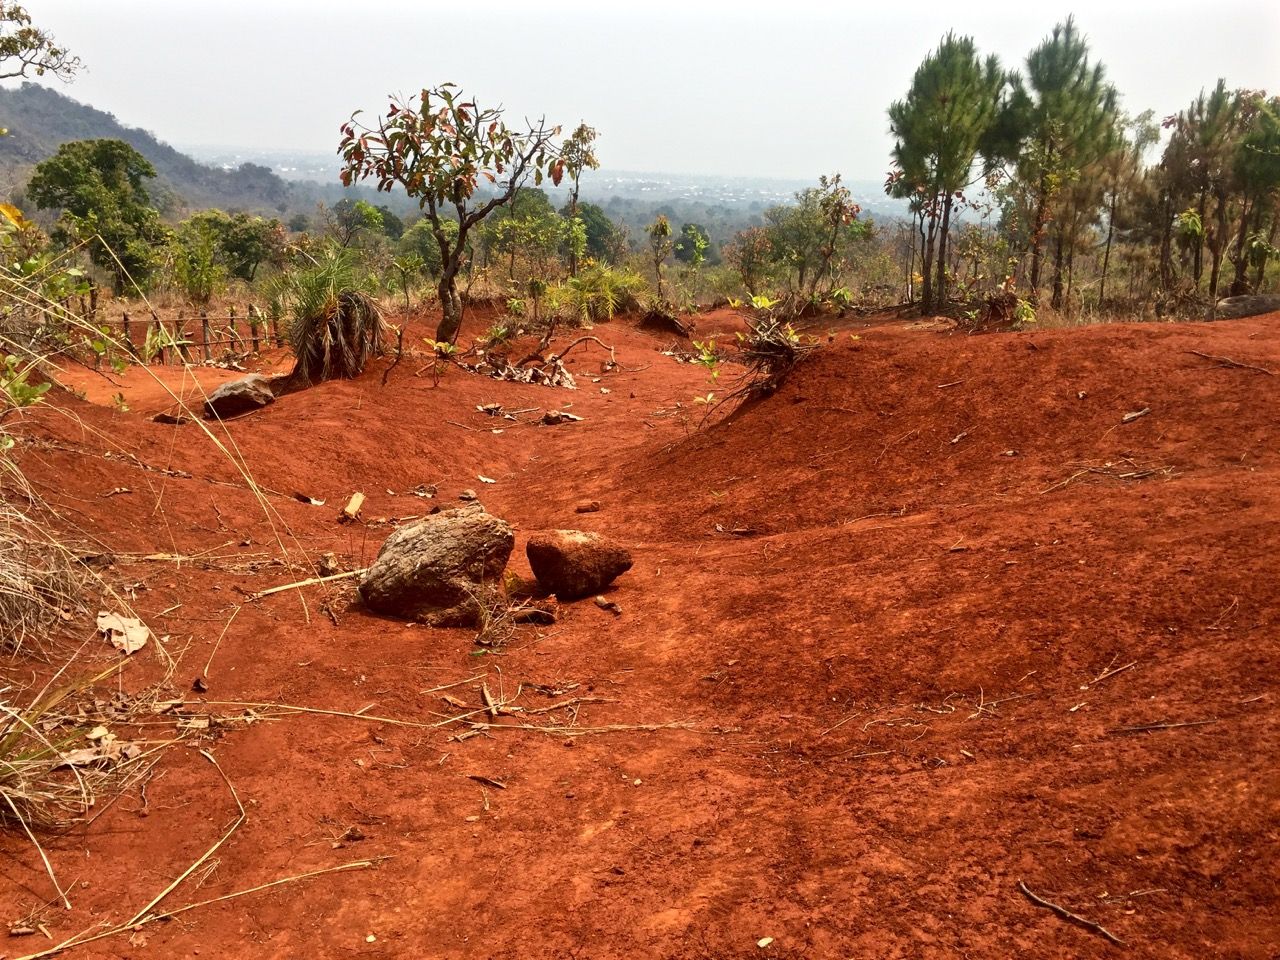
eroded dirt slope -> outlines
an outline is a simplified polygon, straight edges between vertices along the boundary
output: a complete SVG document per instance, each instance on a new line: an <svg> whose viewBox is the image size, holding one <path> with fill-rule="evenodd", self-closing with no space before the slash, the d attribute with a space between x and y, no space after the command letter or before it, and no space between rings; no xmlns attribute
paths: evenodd
<svg viewBox="0 0 1280 960"><path fill-rule="evenodd" d="M291 396L216 433L263 487L266 509L200 428L147 422L170 398L135 371L121 385L85 380L89 400L125 393L131 413L68 400L24 424L23 466L59 509L119 557L113 571L178 663L170 684L213 714L243 717L245 701L374 714L400 723L307 713L215 727L218 739L175 746L141 795L135 788L91 826L47 845L75 906L50 916L55 937L130 916L210 848L237 812L224 782L193 746L210 749L246 804L247 821L167 904L176 906L357 858L388 856L376 869L334 874L191 911L178 919L76 949L72 956L417 957L1080 957L1121 950L1027 902L1017 882L1105 926L1141 957L1272 957L1280 944L1275 878L1280 868L1276 644L1280 523L1280 377L1218 359L1280 371L1280 315L1209 325L1119 325L1076 331L966 337L890 321L839 332L776 396L698 429L706 371L659 354L663 340L622 323L597 328L623 366L607 371L598 347L576 351L577 392L505 383L449 372L436 388L410 364ZM363 612L344 583L245 602L245 594L306 575L279 565L334 551L348 568L368 563L396 519L425 512L417 485L433 484L446 505L467 487L517 528L516 572L528 532L563 525L606 532L632 547L637 563L612 592L620 618L586 602L562 606L554 628L522 630L498 656L478 651L471 632L414 628ZM582 697L576 706L503 720L512 728L453 741L466 725L425 726L480 706L480 683L530 711ZM29 845L6 838L6 917L49 898L48 880ZM337 510L354 489L368 495L363 524L336 524ZM568 406L583 422L538 427L535 412ZM135 691L164 667L154 653L124 680ZM477 412L487 402L526 412L516 424ZM157 552L199 557L184 563L129 558ZM594 498L602 511L576 515L575 504ZM208 693L188 691L195 675L207 674Z"/></svg>

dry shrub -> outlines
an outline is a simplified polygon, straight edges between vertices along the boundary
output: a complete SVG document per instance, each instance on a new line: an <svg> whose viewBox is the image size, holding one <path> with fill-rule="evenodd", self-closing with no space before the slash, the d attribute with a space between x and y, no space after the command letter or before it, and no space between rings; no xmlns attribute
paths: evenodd
<svg viewBox="0 0 1280 960"><path fill-rule="evenodd" d="M779 388L797 365L818 347L817 340L799 334L792 324L771 316L750 321L750 332L740 338L739 360L747 368L740 385L727 399L758 399L769 396Z"/></svg>
<svg viewBox="0 0 1280 960"><path fill-rule="evenodd" d="M46 641L63 622L84 609L81 597L85 584L84 569L70 550L9 504L0 501L0 648L11 654L26 650L43 651Z"/></svg>

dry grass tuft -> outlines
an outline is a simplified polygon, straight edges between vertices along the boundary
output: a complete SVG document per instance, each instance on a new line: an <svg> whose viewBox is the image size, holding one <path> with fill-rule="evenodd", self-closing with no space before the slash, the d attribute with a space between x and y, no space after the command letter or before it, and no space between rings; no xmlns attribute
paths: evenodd
<svg viewBox="0 0 1280 960"><path fill-rule="evenodd" d="M0 649L11 654L34 649L43 653L43 644L63 622L84 611L82 598L86 582L83 568L66 546L44 532L42 528L10 504L0 501Z"/></svg>

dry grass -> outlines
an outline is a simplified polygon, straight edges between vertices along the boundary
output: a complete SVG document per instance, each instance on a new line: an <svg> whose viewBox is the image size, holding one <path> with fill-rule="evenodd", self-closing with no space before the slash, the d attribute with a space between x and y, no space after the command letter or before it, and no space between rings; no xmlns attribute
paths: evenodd
<svg viewBox="0 0 1280 960"><path fill-rule="evenodd" d="M3 500L0 493L0 651L12 654L20 652L44 652L45 641L64 623L85 610L82 599L86 581L84 570L69 549L19 510Z"/></svg>

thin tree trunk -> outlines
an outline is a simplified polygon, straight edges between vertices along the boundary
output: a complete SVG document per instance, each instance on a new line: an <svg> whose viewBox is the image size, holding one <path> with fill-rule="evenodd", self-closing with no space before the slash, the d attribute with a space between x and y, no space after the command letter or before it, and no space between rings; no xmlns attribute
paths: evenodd
<svg viewBox="0 0 1280 960"><path fill-rule="evenodd" d="M1200 220L1201 230L1200 234L1196 241L1193 253L1193 278L1198 289L1203 275L1203 254L1205 231L1205 217L1207 209L1207 189L1201 192L1197 207L1197 214Z"/></svg>
<svg viewBox="0 0 1280 960"><path fill-rule="evenodd" d="M1114 232L1115 219L1118 205L1118 190L1113 190L1109 212L1108 223L1108 230L1105 245L1104 259L1102 264L1099 294L1099 309L1105 307L1105 291Z"/></svg>
<svg viewBox="0 0 1280 960"><path fill-rule="evenodd" d="M953 197L949 191L944 202L941 225L939 230L938 249L937 277L935 293L935 299L939 307L944 308L947 302L947 289L946 262L950 215L952 209Z"/></svg>
<svg viewBox="0 0 1280 960"><path fill-rule="evenodd" d="M1230 295L1237 296L1248 292L1247 270L1248 262L1246 247L1250 215L1262 205L1258 204L1251 208L1246 198L1244 203L1240 219L1240 226L1236 238L1234 254L1231 258L1234 266L1234 275L1230 290Z"/></svg>
<svg viewBox="0 0 1280 960"><path fill-rule="evenodd" d="M1064 260L1063 239L1063 228L1060 222L1055 232L1054 269L1052 280L1052 286L1051 305L1054 310L1061 310L1063 302L1063 264Z"/></svg>
<svg viewBox="0 0 1280 960"><path fill-rule="evenodd" d="M934 247L937 229L937 213L930 213L928 220L928 226L922 260L923 272L922 308L927 311L934 309L935 304L933 279Z"/></svg>
<svg viewBox="0 0 1280 960"><path fill-rule="evenodd" d="M1047 221L1049 185L1047 168L1050 158L1046 144L1045 169L1041 176L1038 186L1035 211L1032 226L1032 238L1029 299L1033 307L1039 304L1039 289L1042 276L1042 258L1045 227Z"/></svg>
<svg viewBox="0 0 1280 960"><path fill-rule="evenodd" d="M1264 277L1267 258L1263 255L1255 266L1255 272L1251 292L1256 293L1260 290ZM1269 246L1274 246L1276 240L1277 228L1280 224L1280 211L1273 215L1267 242Z"/></svg>
<svg viewBox="0 0 1280 960"><path fill-rule="evenodd" d="M579 191L576 181L570 196L570 210L569 217L571 234L570 245L570 262L569 267L570 277L575 277L578 270L578 257L576 248L573 243L572 236L572 231L577 211Z"/></svg>

